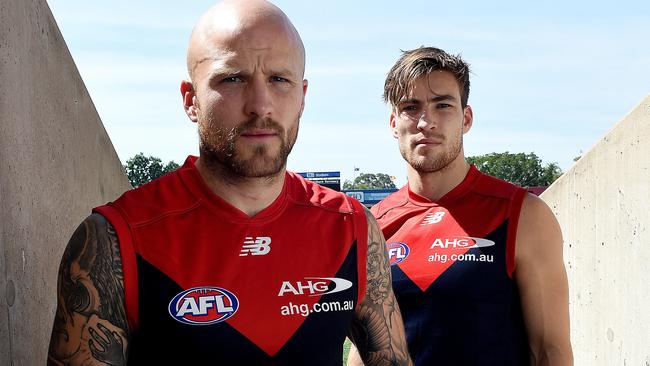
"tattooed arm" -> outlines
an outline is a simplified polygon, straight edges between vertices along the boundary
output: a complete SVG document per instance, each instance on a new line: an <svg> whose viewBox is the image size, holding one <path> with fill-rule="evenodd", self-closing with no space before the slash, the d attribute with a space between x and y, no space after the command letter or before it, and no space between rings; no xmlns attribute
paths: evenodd
<svg viewBox="0 0 650 366"><path fill-rule="evenodd" d="M367 365L412 365L408 351L401 314L393 293L389 261L383 236L372 214L366 210L366 214L368 226L367 284L365 298L357 307L354 321L349 333L349 337L356 346L358 355L351 350L351 357L360 356L359 365L361 360Z"/></svg>
<svg viewBox="0 0 650 366"><path fill-rule="evenodd" d="M108 221L100 214L93 214L82 222L72 236L63 255L59 270L57 291L58 303L49 348L48 365L125 365L129 335L125 312L122 265L116 233Z"/></svg>

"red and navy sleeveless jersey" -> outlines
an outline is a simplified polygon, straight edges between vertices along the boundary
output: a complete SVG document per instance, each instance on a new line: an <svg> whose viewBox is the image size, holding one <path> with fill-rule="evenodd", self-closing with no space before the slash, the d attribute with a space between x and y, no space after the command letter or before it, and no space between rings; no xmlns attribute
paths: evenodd
<svg viewBox="0 0 650 366"><path fill-rule="evenodd" d="M529 363L528 345L517 286L513 279L516 232L520 209L526 190L482 173L472 166L463 182L435 203L412 192L405 186L376 205L372 209L387 240L387 248L391 262L393 287L403 316L409 349L416 365L524 365Z"/></svg>
<svg viewBox="0 0 650 366"><path fill-rule="evenodd" d="M274 365L341 365L342 347L357 304L365 294L367 237L367 224L362 205L342 194L310 182L295 174L287 172L282 192L271 205L253 217L249 217L213 193L205 184L194 164L197 157L190 157L181 168L141 187L126 193L114 202L94 210L107 218L116 229L122 255L127 318L132 335L129 345L129 362L133 364L173 364Z"/></svg>

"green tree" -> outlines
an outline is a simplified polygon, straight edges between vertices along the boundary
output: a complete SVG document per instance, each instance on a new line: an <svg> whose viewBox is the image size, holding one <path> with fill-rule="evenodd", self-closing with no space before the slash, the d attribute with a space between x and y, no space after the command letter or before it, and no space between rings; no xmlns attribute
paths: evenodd
<svg viewBox="0 0 650 366"><path fill-rule="evenodd" d="M165 165L164 166L160 158L151 156L147 157L142 153L140 153L127 160L126 164L123 167L133 187L138 187L146 183L178 168L180 166L172 160Z"/></svg>
<svg viewBox="0 0 650 366"><path fill-rule="evenodd" d="M396 188L390 176L386 174L382 173L361 173L352 181L346 180L343 185L343 190L356 189L375 189Z"/></svg>
<svg viewBox="0 0 650 366"><path fill-rule="evenodd" d="M501 153L493 153L477 156L468 157L467 161L477 167L480 171L518 185L523 187L542 186L547 186L554 182L562 173L560 167L555 163L550 163L544 166L540 158L535 153L511 153L507 152Z"/></svg>

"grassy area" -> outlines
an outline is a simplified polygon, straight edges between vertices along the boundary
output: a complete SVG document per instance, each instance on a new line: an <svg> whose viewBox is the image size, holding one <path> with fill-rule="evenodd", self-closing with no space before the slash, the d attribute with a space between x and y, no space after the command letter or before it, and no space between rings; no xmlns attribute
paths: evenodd
<svg viewBox="0 0 650 366"><path fill-rule="evenodd" d="M347 337L344 343L343 356L343 365L347 364L346 363L350 348L351 344L351 342Z"/></svg>

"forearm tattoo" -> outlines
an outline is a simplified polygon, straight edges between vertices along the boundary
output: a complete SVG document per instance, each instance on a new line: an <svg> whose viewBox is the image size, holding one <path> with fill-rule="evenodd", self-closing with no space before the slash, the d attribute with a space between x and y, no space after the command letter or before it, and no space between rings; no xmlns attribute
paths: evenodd
<svg viewBox="0 0 650 366"><path fill-rule="evenodd" d="M354 342L365 365L411 365L401 315L392 290L390 267L383 236L370 212L366 211L368 226L368 244L366 297L357 307L355 320L349 334L350 338Z"/></svg>
<svg viewBox="0 0 650 366"><path fill-rule="evenodd" d="M94 214L86 219L73 234L64 253L59 270L57 291L58 301L49 349L48 365L126 365L128 331L124 303L123 272L116 231L102 215Z"/></svg>

